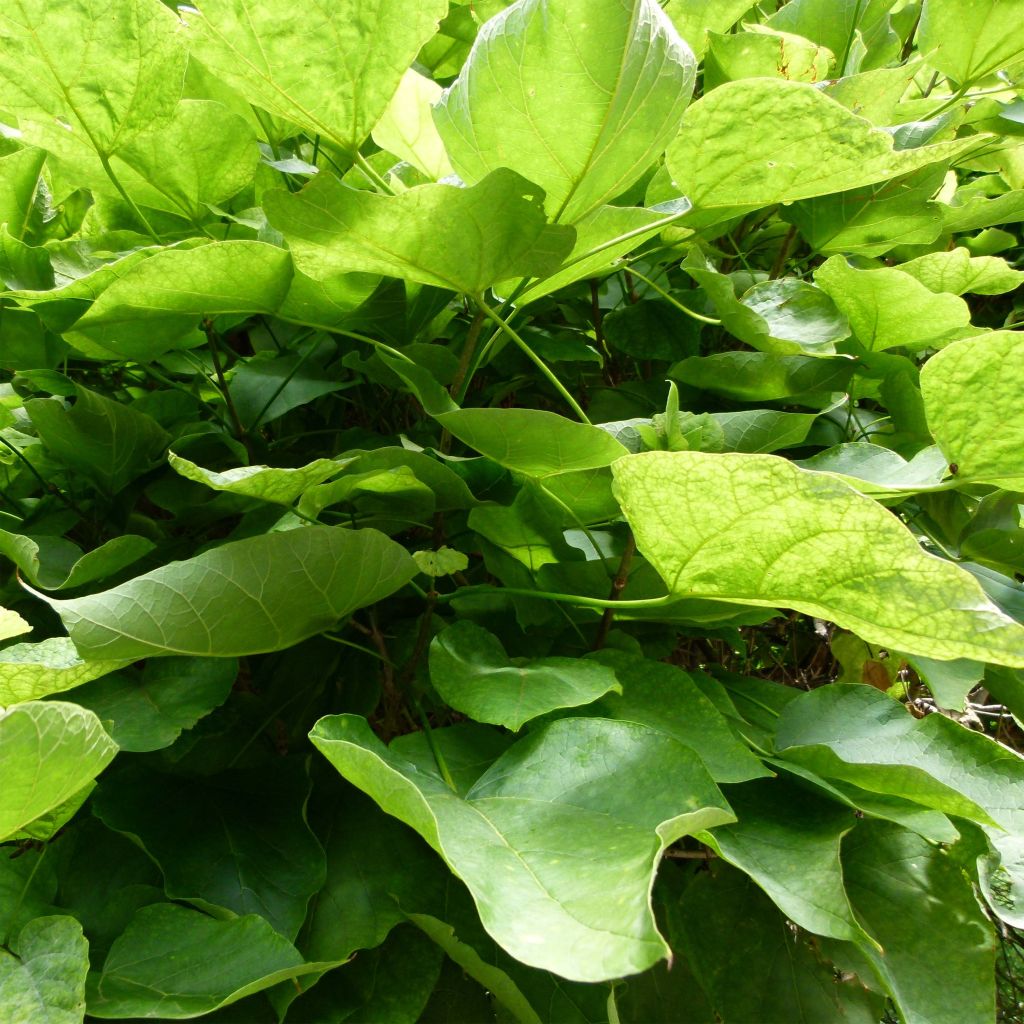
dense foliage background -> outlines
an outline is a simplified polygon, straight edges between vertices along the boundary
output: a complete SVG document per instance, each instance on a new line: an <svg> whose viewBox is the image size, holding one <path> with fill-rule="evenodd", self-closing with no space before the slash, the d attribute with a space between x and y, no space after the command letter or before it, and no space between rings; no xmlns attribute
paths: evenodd
<svg viewBox="0 0 1024 1024"><path fill-rule="evenodd" d="M208 0L175 10L154 0L10 0L0 13L0 1018L7 1024L73 1024L88 1019L404 1024L503 1022L976 1024L1020 1017L1024 907L1024 552L1024 352L1019 263L1024 202L1024 4L1019 0L482 0L337 0L329 4Z"/></svg>

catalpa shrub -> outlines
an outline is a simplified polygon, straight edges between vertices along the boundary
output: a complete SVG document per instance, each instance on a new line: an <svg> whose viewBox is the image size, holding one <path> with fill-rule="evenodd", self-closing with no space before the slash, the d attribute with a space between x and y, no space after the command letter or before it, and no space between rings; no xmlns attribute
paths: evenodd
<svg viewBox="0 0 1024 1024"><path fill-rule="evenodd" d="M833 1024L973 1024L1018 1019L1024 968L1024 358L1020 222L1024 222L1024 8L1019 0L517 0L200 1L185 8L150 0L13 0L0 13L0 1013L3 1024L194 1019L247 1024Z"/></svg>

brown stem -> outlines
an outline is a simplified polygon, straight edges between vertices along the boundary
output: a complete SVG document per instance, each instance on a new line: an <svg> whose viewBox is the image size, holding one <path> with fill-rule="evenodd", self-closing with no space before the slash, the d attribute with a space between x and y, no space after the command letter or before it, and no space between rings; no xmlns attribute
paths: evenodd
<svg viewBox="0 0 1024 1024"><path fill-rule="evenodd" d="M252 454L249 437L242 424L230 392L223 370L217 345L217 338L215 329L211 319L203 319L202 326L207 338L208 345L217 379L217 385L225 401L234 429L236 437L245 447L251 462Z"/></svg>
<svg viewBox="0 0 1024 1024"><path fill-rule="evenodd" d="M635 549L635 541L631 532L627 540L621 559L608 596L608 601L615 601L619 600L628 583L629 573ZM601 650L605 644L614 619L615 608L609 607L604 610L592 650Z"/></svg>
<svg viewBox="0 0 1024 1024"><path fill-rule="evenodd" d="M795 225L791 225L784 238L769 275L769 279L773 280L778 278L782 272L796 233L796 229Z"/></svg>

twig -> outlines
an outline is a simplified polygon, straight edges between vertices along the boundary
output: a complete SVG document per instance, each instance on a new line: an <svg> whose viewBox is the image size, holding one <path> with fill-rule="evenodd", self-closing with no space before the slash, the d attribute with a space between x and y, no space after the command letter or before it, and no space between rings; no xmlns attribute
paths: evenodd
<svg viewBox="0 0 1024 1024"><path fill-rule="evenodd" d="M218 350L216 338L216 333L212 320L205 318L202 322L202 327L206 336L214 368L217 378L217 385L224 399L235 431L236 437L245 447L251 462L252 456L249 437L242 424L225 377Z"/></svg>
<svg viewBox="0 0 1024 1024"><path fill-rule="evenodd" d="M608 598L610 602L618 602L628 583L631 564L635 550L635 540L631 531L630 532L615 576L612 583ZM604 609L592 650L599 650L604 647L613 622L616 610L612 605Z"/></svg>

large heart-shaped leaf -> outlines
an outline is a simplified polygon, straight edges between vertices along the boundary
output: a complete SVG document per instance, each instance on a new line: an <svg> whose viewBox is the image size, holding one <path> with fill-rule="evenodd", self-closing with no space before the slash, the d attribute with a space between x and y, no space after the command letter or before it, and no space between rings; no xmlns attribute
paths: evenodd
<svg viewBox="0 0 1024 1024"><path fill-rule="evenodd" d="M422 185L393 198L350 189L335 178L323 175L297 194L273 190L263 201L270 223L285 235L299 270L315 279L329 279L355 271L377 273L475 295L509 277L542 277L556 269L573 246L574 232L570 228L547 225L540 190L514 172L500 168L470 189L441 184Z"/></svg>
<svg viewBox="0 0 1024 1024"><path fill-rule="evenodd" d="M17 832L37 818L60 805L93 780L113 758L118 749L93 713L74 704L58 702L30 702L16 705L0 712L0 775L4 782L0 795L0 841Z"/></svg>
<svg viewBox="0 0 1024 1024"><path fill-rule="evenodd" d="M757 455L653 452L623 458L613 465L616 495L634 530L638 545L674 594L791 608L838 622L872 642L939 659L967 658L1024 667L1024 628L991 603L971 576L951 563L923 551L906 528L884 508L831 476L804 471L781 458Z"/></svg>
<svg viewBox="0 0 1024 1024"><path fill-rule="evenodd" d="M1016 0L928 0L923 9L919 31L918 44L928 63L961 85L965 86L1013 63L1024 59L1024 34L1021 30L1021 10Z"/></svg>
<svg viewBox="0 0 1024 1024"><path fill-rule="evenodd" d="M665 846L683 835L729 821L733 816L695 753L667 736L635 724L594 719L564 719L536 731L510 748L460 798L440 777L383 746L359 717L343 715L321 720L310 735L313 742L348 780L371 795L383 809L412 826L440 853L471 890L485 927L498 943L520 961L581 981L603 980L646 969L669 952L655 927L649 899L652 872ZM589 866L584 876L577 869L582 856Z"/></svg>
<svg viewBox="0 0 1024 1024"><path fill-rule="evenodd" d="M236 656L282 649L333 626L353 611L393 593L416 574L415 564L404 549L377 531L314 526L231 542L182 562L174 562L99 594L62 601L48 600L61 617L79 651L88 658L129 659L171 654Z"/></svg>
<svg viewBox="0 0 1024 1024"><path fill-rule="evenodd" d="M466 181L478 181L498 167L509 167L543 187L551 219L572 224L625 191L656 159L676 132L693 89L696 67L693 56L655 0L520 0L491 19L480 32L458 79L435 109L435 119L454 167Z"/></svg>
<svg viewBox="0 0 1024 1024"><path fill-rule="evenodd" d="M349 0L303 11L301 19L286 2L254 3L249 0L201 0L198 13L193 9L183 12L194 54L213 72L255 104L288 121L296 123L312 137L320 135L352 154L365 141L422 45L433 35L448 6L443 0L425 0L412 6L394 0Z"/></svg>

